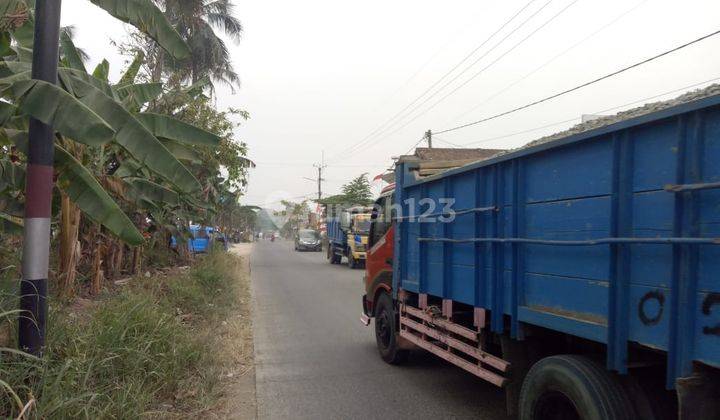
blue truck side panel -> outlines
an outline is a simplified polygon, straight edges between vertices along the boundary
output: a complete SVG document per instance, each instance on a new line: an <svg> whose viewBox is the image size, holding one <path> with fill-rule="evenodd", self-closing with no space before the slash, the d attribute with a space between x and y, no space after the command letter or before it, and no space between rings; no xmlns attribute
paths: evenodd
<svg viewBox="0 0 720 420"><path fill-rule="evenodd" d="M690 374L693 360L720 368L720 142L720 98L712 97L525 149L419 180L412 174L412 162L397 164L395 197L403 217L440 212L439 198L454 197L453 211L462 212L450 223L401 219L397 224L394 288L436 296L491 310L491 329L521 339L523 325L532 324L608 344L608 368L625 373L629 341L668 353L668 387L672 387L676 378ZM510 318L510 331L497 313ZM647 243L660 238L671 238L667 243ZM680 191L668 191L667 185L676 185ZM438 205L430 211L427 202Z"/></svg>
<svg viewBox="0 0 720 420"><path fill-rule="evenodd" d="M337 218L330 218L326 219L327 235L329 243L341 247L345 247L347 243L347 237L341 229L340 219L336 217Z"/></svg>

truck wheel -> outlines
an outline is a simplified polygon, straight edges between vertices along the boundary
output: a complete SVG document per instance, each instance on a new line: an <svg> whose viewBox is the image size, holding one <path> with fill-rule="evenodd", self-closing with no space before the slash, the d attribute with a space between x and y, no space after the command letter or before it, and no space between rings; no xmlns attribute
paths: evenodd
<svg viewBox="0 0 720 420"><path fill-rule="evenodd" d="M536 363L529 371L523 383L519 403L519 420L628 420L636 418L632 405L618 379L598 363L585 357L573 355L559 355L545 358Z"/></svg>
<svg viewBox="0 0 720 420"><path fill-rule="evenodd" d="M351 255L349 255L348 258L348 267L351 269L355 269L357 265L357 262L355 258Z"/></svg>
<svg viewBox="0 0 720 420"><path fill-rule="evenodd" d="M408 357L409 351L400 349L398 345L396 323L397 325L397 317L390 296L385 293L381 293L378 297L375 307L375 333L377 346L381 357L385 362L395 365L405 363Z"/></svg>

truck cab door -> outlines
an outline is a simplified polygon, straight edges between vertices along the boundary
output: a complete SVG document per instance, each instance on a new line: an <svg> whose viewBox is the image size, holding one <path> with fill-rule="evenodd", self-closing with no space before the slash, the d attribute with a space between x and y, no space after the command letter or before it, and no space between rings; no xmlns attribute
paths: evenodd
<svg viewBox="0 0 720 420"><path fill-rule="evenodd" d="M389 211L390 197L386 196L377 200L373 208L369 232L367 256L366 259L366 273L365 282L367 299L370 306L378 288L382 288L389 292L392 284L392 262L394 246L394 228Z"/></svg>

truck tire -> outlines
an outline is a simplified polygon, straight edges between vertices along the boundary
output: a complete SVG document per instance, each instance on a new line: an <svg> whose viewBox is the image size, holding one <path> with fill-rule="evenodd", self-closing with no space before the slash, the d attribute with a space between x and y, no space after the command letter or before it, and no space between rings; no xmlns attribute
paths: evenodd
<svg viewBox="0 0 720 420"><path fill-rule="evenodd" d="M632 405L619 380L598 363L588 358L574 355L560 355L545 358L536 363L529 371L523 383L519 403L519 420L544 420L549 419L576 420L629 420L637 418Z"/></svg>
<svg viewBox="0 0 720 420"><path fill-rule="evenodd" d="M357 262L355 258L351 255L349 255L348 258L348 268L353 269L355 269L357 266Z"/></svg>
<svg viewBox="0 0 720 420"><path fill-rule="evenodd" d="M375 306L375 333L377 346L381 357L385 362L394 365L404 364L408 360L409 351L400 349L398 345L397 325L398 319L390 296L385 293L381 293L378 297Z"/></svg>
<svg viewBox="0 0 720 420"><path fill-rule="evenodd" d="M330 264L339 264L340 262L341 256L338 256L334 251L333 245L329 245L328 248L327 255L328 261L329 259Z"/></svg>

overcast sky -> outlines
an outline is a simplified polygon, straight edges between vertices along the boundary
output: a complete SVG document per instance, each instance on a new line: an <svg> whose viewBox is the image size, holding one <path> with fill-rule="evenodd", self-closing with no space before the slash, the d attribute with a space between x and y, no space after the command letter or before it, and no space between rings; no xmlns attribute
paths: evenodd
<svg viewBox="0 0 720 420"><path fill-rule="evenodd" d="M228 44L243 86L233 95L229 88L218 87L217 106L247 109L252 118L236 130L237 138L248 143L250 158L257 162L244 203L275 206L280 198L316 197L316 184L303 178L317 177L316 165L324 152L327 166L323 194L336 194L343 183L366 171L372 178L392 163L391 157L408 152L428 129L438 131L508 110L592 79L720 29L720 3L716 0L535 0L483 46L484 41L527 4L528 0L483 1L369 0L357 3L332 0L237 0L237 14L246 29L239 45ZM550 102L487 123L435 137L435 147L451 147L472 143L470 147L511 148L575 124L570 122L514 136L507 135L598 112L720 77L720 35L647 65ZM64 0L63 25L76 25L76 43L91 55L91 66L106 57L111 63L112 76L118 77L127 61L117 53L110 40L121 41L128 30L87 0ZM440 79L476 49L471 56L444 79ZM678 96L679 91L653 100Z"/></svg>

